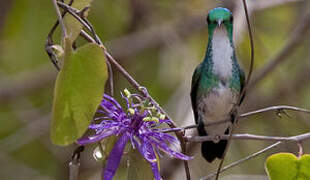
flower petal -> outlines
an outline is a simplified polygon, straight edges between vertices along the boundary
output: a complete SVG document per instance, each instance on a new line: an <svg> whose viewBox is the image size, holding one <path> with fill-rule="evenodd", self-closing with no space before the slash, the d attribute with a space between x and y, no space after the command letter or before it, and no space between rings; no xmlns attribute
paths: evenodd
<svg viewBox="0 0 310 180"><path fill-rule="evenodd" d="M137 147L137 148L140 153L144 158L145 159L150 163L155 162L156 160L156 158L153 147L152 146L149 142L145 141L143 141L143 138L139 137L141 138L134 138L132 139L134 143L135 144L133 146ZM141 142L138 142L139 141Z"/></svg>
<svg viewBox="0 0 310 180"><path fill-rule="evenodd" d="M151 164L151 168L154 175L154 179L157 180L161 180L161 177L159 171L157 162L152 162L154 163L149 163Z"/></svg>
<svg viewBox="0 0 310 180"><path fill-rule="evenodd" d="M125 147L129 139L129 136L125 133L124 133L115 144L108 157L106 166L104 172L103 176L104 180L110 180L113 178L118 167L123 153Z"/></svg>
<svg viewBox="0 0 310 180"><path fill-rule="evenodd" d="M120 105L115 99L110 96L106 94L104 94L104 98L105 98L114 104L119 110L123 111L122 107Z"/></svg>
<svg viewBox="0 0 310 180"><path fill-rule="evenodd" d="M179 159L185 160L189 160L193 158L192 157L185 155L179 152L174 151L168 147L168 145L166 143L158 141L153 140L155 139L149 138L148 138L151 143L161 150L169 155Z"/></svg>
<svg viewBox="0 0 310 180"><path fill-rule="evenodd" d="M179 144L179 142L176 137L172 136L172 135L160 132L155 132L153 131L151 135L153 137L160 141L172 143L176 143Z"/></svg>
<svg viewBox="0 0 310 180"><path fill-rule="evenodd" d="M95 142L99 141L104 138L108 137L116 133L115 132L115 131L108 130L108 131L101 132L99 135L92 136L84 138L81 138L77 140L77 143L81 144L79 145L84 145Z"/></svg>

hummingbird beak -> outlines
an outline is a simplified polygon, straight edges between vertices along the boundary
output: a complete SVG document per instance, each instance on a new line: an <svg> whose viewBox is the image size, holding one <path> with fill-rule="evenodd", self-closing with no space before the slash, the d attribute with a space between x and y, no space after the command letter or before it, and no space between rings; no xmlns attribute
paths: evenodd
<svg viewBox="0 0 310 180"><path fill-rule="evenodd" d="M222 20L218 20L217 23L219 28L222 24Z"/></svg>

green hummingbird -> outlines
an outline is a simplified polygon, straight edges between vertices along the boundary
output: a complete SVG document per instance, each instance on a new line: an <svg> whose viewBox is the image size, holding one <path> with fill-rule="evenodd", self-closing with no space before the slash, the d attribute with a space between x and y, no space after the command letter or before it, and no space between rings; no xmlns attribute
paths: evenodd
<svg viewBox="0 0 310 180"><path fill-rule="evenodd" d="M208 31L208 43L205 56L201 64L197 66L192 77L191 96L192 107L194 112L195 122L198 126L198 132L199 136L214 135L216 136L225 134L229 134L229 127L234 119L232 110L239 105L239 97L245 84L245 76L237 61L233 40L233 14L226 8L219 7L210 10L207 17ZM212 141L206 141L201 143L201 151L203 156L208 162L212 162L216 158L222 158L227 144L227 140L214 140ZM230 118L232 121L230 122L208 127L203 127L207 123L223 120Z"/></svg>

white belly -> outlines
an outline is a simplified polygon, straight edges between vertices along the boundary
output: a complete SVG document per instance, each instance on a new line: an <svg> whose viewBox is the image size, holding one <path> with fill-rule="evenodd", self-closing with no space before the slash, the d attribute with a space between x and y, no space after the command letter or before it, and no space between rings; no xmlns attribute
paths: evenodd
<svg viewBox="0 0 310 180"><path fill-rule="evenodd" d="M200 117L205 117L201 120L203 120L204 124L217 121L225 120L230 118L230 114L232 109L236 103L238 99L237 94L233 93L227 86L224 86L220 84L218 88L214 89L208 96L203 97L203 99L198 105L198 113L202 113L204 114ZM226 122L228 123L224 123L217 125L213 125L208 127L204 127L209 135L217 135L224 134L227 128L230 126L231 122Z"/></svg>

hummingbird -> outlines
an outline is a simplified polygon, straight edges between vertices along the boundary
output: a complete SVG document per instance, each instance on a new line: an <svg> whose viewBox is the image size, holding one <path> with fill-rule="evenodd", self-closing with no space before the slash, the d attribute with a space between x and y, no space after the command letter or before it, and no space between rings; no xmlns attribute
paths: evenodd
<svg viewBox="0 0 310 180"><path fill-rule="evenodd" d="M229 134L229 129L234 119L234 114L233 110L241 104L238 101L245 83L245 75L238 63L233 42L233 15L227 8L218 7L209 11L207 16L208 32L208 43L204 59L196 68L192 77L191 92L191 99L195 122L199 126L197 127L199 136L213 135L216 137L225 134ZM227 144L227 140L220 140L216 140L202 142L201 147L202 156L210 163L216 158L222 158ZM229 122L207 127L203 126L207 123L219 121L227 119L232 119Z"/></svg>

